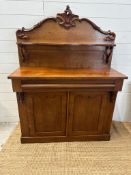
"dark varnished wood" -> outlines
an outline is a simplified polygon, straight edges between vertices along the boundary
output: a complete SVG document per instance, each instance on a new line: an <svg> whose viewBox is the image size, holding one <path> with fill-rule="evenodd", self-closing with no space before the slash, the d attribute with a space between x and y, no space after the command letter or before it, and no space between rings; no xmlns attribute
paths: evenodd
<svg viewBox="0 0 131 175"><path fill-rule="evenodd" d="M58 13L55 18L48 18L42 21L30 29L21 28L16 33L20 67L7 77L12 80L13 91L16 92L18 104L21 129L22 134L21 139L22 143L46 142L65 141L105 140L110 140L110 130L112 118L117 92L122 89L123 81L128 77L120 73L115 70L111 69L112 52L115 45L115 33L110 31L104 31L91 21L84 18L80 19L78 15L73 14L69 6L68 5L64 13Z"/></svg>

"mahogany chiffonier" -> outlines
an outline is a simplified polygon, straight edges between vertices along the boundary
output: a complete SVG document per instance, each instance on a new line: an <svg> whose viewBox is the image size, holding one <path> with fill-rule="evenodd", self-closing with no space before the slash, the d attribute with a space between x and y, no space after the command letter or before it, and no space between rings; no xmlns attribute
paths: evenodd
<svg viewBox="0 0 131 175"><path fill-rule="evenodd" d="M112 118L117 92L121 91L123 82L127 77L111 68L112 52L114 47L115 33L108 31L106 32L100 29L98 26L88 19L84 18L80 19L79 16L73 14L68 5L63 13L58 13L56 17L49 18L45 19L30 29L23 28L16 31L20 67L8 77L12 80L13 91L17 93L17 98L21 129L21 142L24 143L43 142L66 141L106 140L110 140L110 130Z"/></svg>

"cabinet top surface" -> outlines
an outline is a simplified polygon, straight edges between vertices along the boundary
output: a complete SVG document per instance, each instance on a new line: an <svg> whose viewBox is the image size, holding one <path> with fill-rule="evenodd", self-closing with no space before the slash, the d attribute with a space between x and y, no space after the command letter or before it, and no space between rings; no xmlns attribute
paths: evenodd
<svg viewBox="0 0 131 175"><path fill-rule="evenodd" d="M96 78L103 79L125 79L128 77L124 75L113 69L108 70L104 71L92 69L54 69L35 67L22 67L20 68L19 68L11 74L10 74L8 78L13 79L80 79L98 79Z"/></svg>

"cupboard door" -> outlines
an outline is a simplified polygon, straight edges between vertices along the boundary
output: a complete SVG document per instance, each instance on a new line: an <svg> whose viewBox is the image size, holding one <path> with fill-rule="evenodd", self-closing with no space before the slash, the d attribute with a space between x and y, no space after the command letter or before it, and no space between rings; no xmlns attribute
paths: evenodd
<svg viewBox="0 0 131 175"><path fill-rule="evenodd" d="M64 92L38 92L32 93L28 92L30 93L26 93L25 98L25 102L27 113L27 114L29 125L30 136L66 136L66 93Z"/></svg>
<svg viewBox="0 0 131 175"><path fill-rule="evenodd" d="M110 98L109 93L105 92L72 92L70 93L69 112L69 135L72 136L83 136L95 134L99 134L103 132L103 125L107 125L106 124L107 117L109 117L109 121L112 117L113 108L114 104L110 102ZM108 114L106 113L108 110Z"/></svg>

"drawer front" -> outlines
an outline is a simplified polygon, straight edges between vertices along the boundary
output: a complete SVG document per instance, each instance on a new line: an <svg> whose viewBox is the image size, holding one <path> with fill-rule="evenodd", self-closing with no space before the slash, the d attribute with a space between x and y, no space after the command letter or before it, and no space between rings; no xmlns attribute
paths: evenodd
<svg viewBox="0 0 131 175"><path fill-rule="evenodd" d="M92 80L94 79L88 80L51 80L53 81L45 80L37 80L33 79L35 80L12 80L13 90L16 92L21 92L21 91L25 92L34 91L39 92L56 90L63 91L64 89L67 90L72 90L83 89L83 90L87 89L91 91L91 90L98 89L101 91L117 91L121 90L123 82L123 80Z"/></svg>
<svg viewBox="0 0 131 175"><path fill-rule="evenodd" d="M63 90L72 90L72 89L76 90L74 89L78 90L76 89L91 90L98 89L103 91L104 90L108 91L111 90L113 90L111 91L115 90L115 84L95 84L97 83L91 84L79 84L81 83L77 84L79 83L75 84L70 83L68 84L56 84L58 83L52 84L42 84L38 83L40 84L22 84L21 87L22 91L28 92L29 91L37 91L39 92L52 90L59 89L60 91Z"/></svg>

